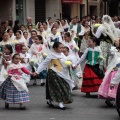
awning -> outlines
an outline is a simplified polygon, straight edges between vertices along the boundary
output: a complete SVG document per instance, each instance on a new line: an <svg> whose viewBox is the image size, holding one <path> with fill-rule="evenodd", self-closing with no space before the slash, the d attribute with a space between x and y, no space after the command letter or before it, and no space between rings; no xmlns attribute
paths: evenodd
<svg viewBox="0 0 120 120"><path fill-rule="evenodd" d="M63 3L77 3L81 4L83 0L62 0Z"/></svg>

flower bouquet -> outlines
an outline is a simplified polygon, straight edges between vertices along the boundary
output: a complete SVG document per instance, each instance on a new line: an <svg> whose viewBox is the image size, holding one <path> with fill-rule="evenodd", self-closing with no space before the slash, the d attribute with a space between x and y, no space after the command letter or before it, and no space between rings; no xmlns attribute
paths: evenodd
<svg viewBox="0 0 120 120"><path fill-rule="evenodd" d="M75 46L73 49L74 52L78 52L79 51L79 47Z"/></svg>

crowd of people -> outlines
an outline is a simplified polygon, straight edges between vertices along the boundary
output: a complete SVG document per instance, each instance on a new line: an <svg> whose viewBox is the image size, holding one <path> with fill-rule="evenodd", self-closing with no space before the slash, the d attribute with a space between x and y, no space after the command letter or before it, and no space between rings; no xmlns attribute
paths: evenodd
<svg viewBox="0 0 120 120"><path fill-rule="evenodd" d="M72 95L72 90L78 89L85 93L87 97L91 96L91 92L98 92L98 98L105 99L106 104L111 107L115 105L118 113L120 117L120 84L119 86L120 78L120 40L120 25L119 16L111 17L104 14L102 18L88 15L88 16L83 17L80 22L78 17L75 17L69 21L65 19L57 20L53 22L50 17L44 22L39 22L35 25L32 21L32 17L27 17L27 24L19 25L19 20L16 20L13 27L12 21L2 21L0 28L0 80L0 98L5 100L5 107L9 109L9 104L19 104L22 110L27 108L22 104L30 101L29 96L29 91L27 86L32 79L34 85L38 84L36 79L40 80L41 86L44 86L46 83L46 95L47 103L50 107L54 107L53 102L57 102L60 109L65 110L64 104L68 104L73 102ZM84 71L81 68L81 63L85 63ZM82 82L82 85L79 84Z"/></svg>

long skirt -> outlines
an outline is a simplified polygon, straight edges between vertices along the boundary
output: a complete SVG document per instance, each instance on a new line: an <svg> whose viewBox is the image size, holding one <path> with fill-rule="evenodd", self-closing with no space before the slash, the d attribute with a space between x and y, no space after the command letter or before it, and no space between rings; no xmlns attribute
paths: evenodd
<svg viewBox="0 0 120 120"><path fill-rule="evenodd" d="M55 102L63 102L65 104L72 103L73 100L71 96L71 92L69 84L62 78L61 77L57 75L57 73L50 69L49 68L46 80L46 99L49 99Z"/></svg>
<svg viewBox="0 0 120 120"><path fill-rule="evenodd" d="M82 87L81 88L81 92L89 93L90 92L98 92L99 86L101 85L102 81L103 80L99 78L97 74L93 71L89 65L86 65L84 69L83 78Z"/></svg>
<svg viewBox="0 0 120 120"><path fill-rule="evenodd" d="M117 90L116 101L116 107L120 109L120 83Z"/></svg>
<svg viewBox="0 0 120 120"><path fill-rule="evenodd" d="M106 99L112 99L110 98L115 99L116 98L116 94L118 86L117 84L114 88L114 89L111 90L110 88L110 84L112 80L118 71L114 71L110 72L110 73L103 82L100 87L98 91L98 94L99 98L106 98L104 99L108 98Z"/></svg>
<svg viewBox="0 0 120 120"><path fill-rule="evenodd" d="M105 59L102 64L104 67L105 69L107 67L108 63L109 54L111 46L111 43L105 42L107 41L102 41L101 40L100 45L102 52L103 56Z"/></svg>
<svg viewBox="0 0 120 120"><path fill-rule="evenodd" d="M28 92L24 90L25 91L18 91L11 81L10 78L7 78L2 84L0 88L0 98L6 101L6 103L13 104L18 104L28 102L30 101L29 97L29 93Z"/></svg>

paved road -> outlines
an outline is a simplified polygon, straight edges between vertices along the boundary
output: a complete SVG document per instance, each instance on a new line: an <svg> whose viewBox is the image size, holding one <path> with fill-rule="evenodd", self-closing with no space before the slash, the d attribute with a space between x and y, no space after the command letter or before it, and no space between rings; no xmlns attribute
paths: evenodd
<svg viewBox="0 0 120 120"><path fill-rule="evenodd" d="M30 85L29 87L31 98L31 102L26 104L27 110L23 111L18 110L17 105L11 105L11 108L8 110L7 111L4 107L4 102L2 101L0 101L0 120L119 120L119 118L114 108L111 109L107 107L104 103L104 100L97 99L97 94L94 94L92 98L86 98L84 94L79 91L74 91L73 94L74 101L73 104L67 105L66 104L67 109L64 111L57 109L57 107L55 108L53 109L49 108L46 104L45 95L45 87L38 86L34 86ZM57 106L57 103L56 105Z"/></svg>

